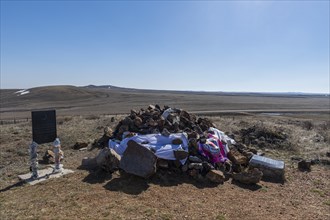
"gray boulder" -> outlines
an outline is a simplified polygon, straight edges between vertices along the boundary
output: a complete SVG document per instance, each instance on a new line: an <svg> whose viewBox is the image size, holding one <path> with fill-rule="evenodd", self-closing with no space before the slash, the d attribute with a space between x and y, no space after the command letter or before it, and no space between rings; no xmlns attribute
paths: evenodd
<svg viewBox="0 0 330 220"><path fill-rule="evenodd" d="M140 145L134 141L130 140L127 144L127 147L121 159L119 167L125 171L125 172L139 176L144 178L148 178L156 172L156 168L157 158L152 151L145 147L141 145Z"/></svg>
<svg viewBox="0 0 330 220"><path fill-rule="evenodd" d="M108 172L113 172L119 168L119 166L121 158L113 149L105 148L100 151L100 152L95 158L96 163L98 167L100 167L104 170Z"/></svg>

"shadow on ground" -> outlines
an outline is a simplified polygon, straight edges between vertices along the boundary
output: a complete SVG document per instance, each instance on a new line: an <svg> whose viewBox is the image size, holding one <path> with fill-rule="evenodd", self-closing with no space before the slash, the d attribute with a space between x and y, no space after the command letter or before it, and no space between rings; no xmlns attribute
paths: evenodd
<svg viewBox="0 0 330 220"><path fill-rule="evenodd" d="M114 178L109 181L105 186L104 184L104 188L111 191L117 191L132 195L137 195L141 193L149 188L148 180L144 179L140 177L128 174L121 173L121 174L118 178Z"/></svg>
<svg viewBox="0 0 330 220"><path fill-rule="evenodd" d="M195 179L183 172L181 172L163 169L158 170L157 173L147 179L133 175L129 174L122 170L119 170L114 173L109 173L97 168L93 170L89 170L89 174L82 181L92 184L100 184L105 183L104 188L111 191L116 191L121 192L132 195L137 195L147 190L150 186L150 184L158 185L162 187L167 187L178 186L182 184L190 184L194 186L199 189L208 188L213 188L217 187L222 184L213 183L209 181L206 177ZM234 180L226 176L226 182L231 181L230 183L239 187L246 190L255 191L260 190L262 186L255 184L244 184ZM276 181L268 179L266 181L271 182L275 182L283 184L283 182ZM77 168L87 170L82 167Z"/></svg>
<svg viewBox="0 0 330 220"><path fill-rule="evenodd" d="M256 191L261 189L263 187L257 184L244 184L239 182L235 180L232 180L231 183L232 184L244 189L246 189L252 191Z"/></svg>
<svg viewBox="0 0 330 220"><path fill-rule="evenodd" d="M83 182L86 182L92 184L103 183L107 181L112 179L112 174L104 171L100 169L95 169L97 170L89 170L89 174L83 179Z"/></svg>
<svg viewBox="0 0 330 220"><path fill-rule="evenodd" d="M118 191L133 195L137 195L147 190L150 186L150 184L154 184L163 187L169 187L176 186L180 185L184 183L191 184L198 188L210 188L217 187L219 184L212 183L205 179L202 181L195 180L188 176L187 174L162 172L158 172L154 175L148 179L146 179L133 175L121 171L119 176L114 178L104 185L104 188L111 191Z"/></svg>
<svg viewBox="0 0 330 220"><path fill-rule="evenodd" d="M211 188L216 187L220 184L213 183L209 181L206 177L199 179L195 179L187 175L186 173L182 172L174 172L163 170L159 171L157 171L157 173L151 178L149 182L153 184L159 185L163 187L167 187L176 186L180 185L184 183L193 185L198 188L200 189L205 188Z"/></svg>
<svg viewBox="0 0 330 220"><path fill-rule="evenodd" d="M23 180L21 181L20 181L16 183L6 187L2 189L0 189L0 192L4 192L12 189L13 188L22 186L26 184L27 183Z"/></svg>

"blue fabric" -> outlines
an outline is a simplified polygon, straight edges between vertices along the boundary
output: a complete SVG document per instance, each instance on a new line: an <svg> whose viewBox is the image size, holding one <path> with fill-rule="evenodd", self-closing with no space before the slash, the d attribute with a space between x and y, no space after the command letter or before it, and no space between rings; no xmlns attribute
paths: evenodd
<svg viewBox="0 0 330 220"><path fill-rule="evenodd" d="M152 150L158 158L169 160L176 160L175 156L173 151L178 150L183 150L188 152L188 139L184 133L175 133L168 136L169 137L158 134L137 135L124 139L119 143L114 140L109 140L109 148L115 150L118 154L122 156L127 147L128 141L132 140L143 146L148 148ZM176 145L172 144L173 139L182 139L182 144ZM185 162L185 159L180 162Z"/></svg>

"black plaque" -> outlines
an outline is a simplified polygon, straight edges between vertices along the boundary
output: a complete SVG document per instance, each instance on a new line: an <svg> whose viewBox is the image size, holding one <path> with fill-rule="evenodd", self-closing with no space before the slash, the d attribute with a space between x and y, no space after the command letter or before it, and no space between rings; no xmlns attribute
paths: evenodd
<svg viewBox="0 0 330 220"><path fill-rule="evenodd" d="M39 144L47 143L49 142L53 142L57 136L56 123L56 111L54 110L49 110L47 111L35 111L31 112L32 118L32 135L33 141L34 141Z"/></svg>

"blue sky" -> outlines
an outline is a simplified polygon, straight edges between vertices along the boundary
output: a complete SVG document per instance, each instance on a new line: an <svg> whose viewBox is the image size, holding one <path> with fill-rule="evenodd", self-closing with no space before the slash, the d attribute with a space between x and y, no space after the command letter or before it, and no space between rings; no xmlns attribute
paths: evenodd
<svg viewBox="0 0 330 220"><path fill-rule="evenodd" d="M297 92L330 93L329 68L329 1L170 1L124 1L1 1L1 88L28 88L47 85L111 85L136 88L180 90L274 92Z"/></svg>

